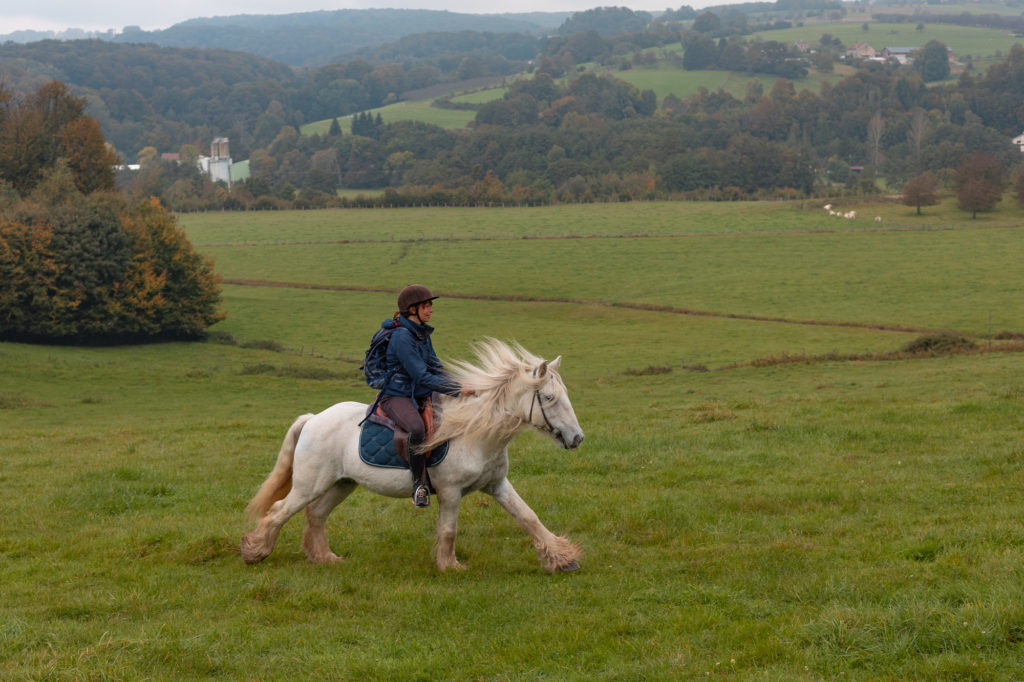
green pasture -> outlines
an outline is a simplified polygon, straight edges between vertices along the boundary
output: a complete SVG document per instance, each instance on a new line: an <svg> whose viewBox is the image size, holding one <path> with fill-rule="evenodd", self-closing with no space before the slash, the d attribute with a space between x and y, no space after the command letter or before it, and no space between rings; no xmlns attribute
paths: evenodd
<svg viewBox="0 0 1024 682"><path fill-rule="evenodd" d="M879 51L888 46L923 46L931 40L938 40L951 48L956 59L971 57L975 70L983 70L1000 59L1021 39L1008 32L993 29L926 23L920 31L913 22L895 24L875 22L866 14L851 14L841 21L809 21L793 28L751 34L750 39L771 40L787 44L803 40L816 46L825 33L840 39L845 46L864 41ZM759 80L767 92L777 78L771 76L712 70L686 71L663 59L651 67L637 67L626 70L608 70L593 64L587 66L599 72L606 72L643 90L652 89L660 99L670 94L685 97L703 87L711 91L722 89L737 97L743 97L750 80ZM433 99L399 102L368 111L373 115L380 114L384 122L413 120L451 129L462 129L475 118L475 112L443 109L432 106ZM838 65L832 73L811 72L810 76L793 82L797 88L819 92L823 82L836 82L851 73L845 66ZM508 88L501 87L458 95L452 99L459 102L482 103L502 97ZM301 126L302 134L326 134L331 124L331 118ZM654 50L661 59L669 53L681 54L683 47L679 43ZM970 5L964 10L977 14L993 13L992 5ZM346 135L351 132L351 117L339 117L339 124ZM897 8L873 7L875 12L904 11ZM952 11L950 7L930 6L929 11Z"/></svg>
<svg viewBox="0 0 1024 682"><path fill-rule="evenodd" d="M509 89L506 87L496 87L472 92L452 97L452 101L461 103L474 104L481 104L489 102L493 100L502 98Z"/></svg>
<svg viewBox="0 0 1024 682"><path fill-rule="evenodd" d="M671 94L683 98L697 91L702 87L711 92L722 90L739 99L744 98L750 81L759 81L767 94L779 77L768 75L760 75L718 70L700 70L688 71L665 63L656 67L645 67L610 72L614 77L632 84L641 90L653 90L660 100ZM837 65L833 73L821 73L812 70L807 77L792 81L797 90L810 90L815 93L820 92L822 82L835 83L851 74L853 68Z"/></svg>
<svg viewBox="0 0 1024 682"><path fill-rule="evenodd" d="M454 129L463 128L475 118L475 111L446 109L432 106L432 100L403 101L366 111L375 118L379 113L384 123L407 120L435 125L443 128ZM326 135L333 119L326 119L301 126L301 133L307 135L319 134ZM351 134L351 116L338 117L339 124L344 134Z"/></svg>
<svg viewBox="0 0 1024 682"><path fill-rule="evenodd" d="M1020 326L1019 281L1024 275L1019 248L1019 230L1002 226L994 217L988 224L962 219L959 228L906 214L906 207L888 206L890 219L839 219L810 202L767 204L759 218L738 224L754 204L713 205L668 202L655 204L620 204L530 209L413 209L283 213L266 218L283 237L285 221L297 221L294 239L273 243L255 233L245 240L219 216L187 218L191 236L217 264L217 271L230 280L253 279L347 289L398 290L414 272L420 279L449 283L442 291L452 296L545 301L582 301L595 306L656 306L715 315L931 330L958 329L981 337ZM494 268L493 253L500 252L503 268ZM562 234L581 238L524 239ZM718 209L723 215L715 221L704 218ZM222 225L220 240L213 225ZM409 239L396 239L402 229Z"/></svg>
<svg viewBox="0 0 1024 682"><path fill-rule="evenodd" d="M1020 353L989 336L988 327L1024 332L1018 221L1009 207L973 222L940 206L918 219L909 208L883 203L857 208L884 221L838 221L809 204L616 204L528 209L360 210L191 215L180 218L189 236L227 278L326 285L334 289L224 285L221 330L238 341L94 348L0 344L0 500L0 678L15 680L141 679L764 680L1015 680L1024 657L1024 530L1019 519L1024 476L1024 381ZM327 527L333 550L347 558L341 565L311 566L300 552L301 515L285 526L274 555L252 567L237 556L245 505L270 468L293 417L344 400L371 401L357 366L373 328L394 310L394 290L412 280L450 294L437 300L435 344L444 357L466 358L474 338L514 338L543 357L563 356L563 372L587 440L579 451L565 452L537 433L522 435L510 447L510 480L548 526L585 546L581 572L544 574L528 539L498 505L479 493L463 500L456 549L468 570L438 575L431 560L436 512L359 491L337 509ZM921 333L845 325L864 322L953 329L973 336L978 352L958 356L878 359ZM709 316L623 306L637 302L705 310ZM256 347L269 339L282 344L281 353Z"/></svg>
<svg viewBox="0 0 1024 682"><path fill-rule="evenodd" d="M1020 16L1020 8L1010 3L1002 2L977 2L979 3L947 4L929 4L925 6L917 5L888 5L881 3L871 5L870 9L871 13L895 13L912 14L920 10L935 14L950 14L959 15L966 12L975 15L983 15L994 14L1012 16Z"/></svg>
<svg viewBox="0 0 1024 682"><path fill-rule="evenodd" d="M923 29L917 30L917 23L911 22L894 24L874 22L867 16L851 15L845 21L831 22L809 22L804 25L788 29L767 31L753 34L752 38L775 41L787 44L802 40L816 45L823 34L827 33L839 39L847 46L860 42L869 43L877 52L888 46L923 46L931 40L940 41L952 49L955 58L960 59L970 56L976 60L994 57L998 53L1005 55L1013 45L1021 41L1008 31L941 24L925 24ZM864 22L868 22L868 31L863 29ZM970 10L976 14L981 10Z"/></svg>

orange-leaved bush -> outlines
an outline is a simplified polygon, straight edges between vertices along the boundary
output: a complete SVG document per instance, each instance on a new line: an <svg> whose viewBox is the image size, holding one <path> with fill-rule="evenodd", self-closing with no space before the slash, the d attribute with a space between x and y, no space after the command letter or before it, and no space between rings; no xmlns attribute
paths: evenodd
<svg viewBox="0 0 1024 682"><path fill-rule="evenodd" d="M210 261L197 254L173 218L154 198L131 207L116 195L105 193L82 194L72 191L57 203L47 205L24 201L7 218L0 220L0 338L34 341L101 343L162 339L199 338L208 326L224 317L219 311L219 281Z"/></svg>

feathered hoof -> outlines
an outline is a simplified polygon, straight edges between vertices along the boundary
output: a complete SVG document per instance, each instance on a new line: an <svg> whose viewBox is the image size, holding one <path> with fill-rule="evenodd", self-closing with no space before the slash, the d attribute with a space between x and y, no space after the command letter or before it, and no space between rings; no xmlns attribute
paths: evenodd
<svg viewBox="0 0 1024 682"><path fill-rule="evenodd" d="M264 550L263 543L255 541L248 533L242 536L241 549L241 555L244 562L248 564L253 564L258 563L267 557L270 553Z"/></svg>
<svg viewBox="0 0 1024 682"><path fill-rule="evenodd" d="M578 558L584 553L579 545L573 543L566 538L558 536L550 546L538 546L538 555L546 571L553 573L557 571L570 572L579 570Z"/></svg>

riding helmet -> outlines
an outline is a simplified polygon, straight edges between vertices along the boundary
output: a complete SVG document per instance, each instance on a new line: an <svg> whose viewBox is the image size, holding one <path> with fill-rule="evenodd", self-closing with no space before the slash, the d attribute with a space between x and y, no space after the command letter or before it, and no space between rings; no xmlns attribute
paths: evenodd
<svg viewBox="0 0 1024 682"><path fill-rule="evenodd" d="M438 296L433 295L427 287L417 284L411 284L402 289L398 296L397 302L399 311L405 312L410 307L438 298Z"/></svg>

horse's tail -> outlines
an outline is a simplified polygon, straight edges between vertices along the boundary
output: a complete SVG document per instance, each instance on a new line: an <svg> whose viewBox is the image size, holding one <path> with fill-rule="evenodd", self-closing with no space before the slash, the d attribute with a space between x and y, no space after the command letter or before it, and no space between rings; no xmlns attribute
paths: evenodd
<svg viewBox="0 0 1024 682"><path fill-rule="evenodd" d="M287 496L291 489L293 460L297 442L303 427L314 414L305 414L298 417L290 427L283 441L275 466L256 494L247 506L246 513L250 518L255 519L261 518L270 508L273 504Z"/></svg>

